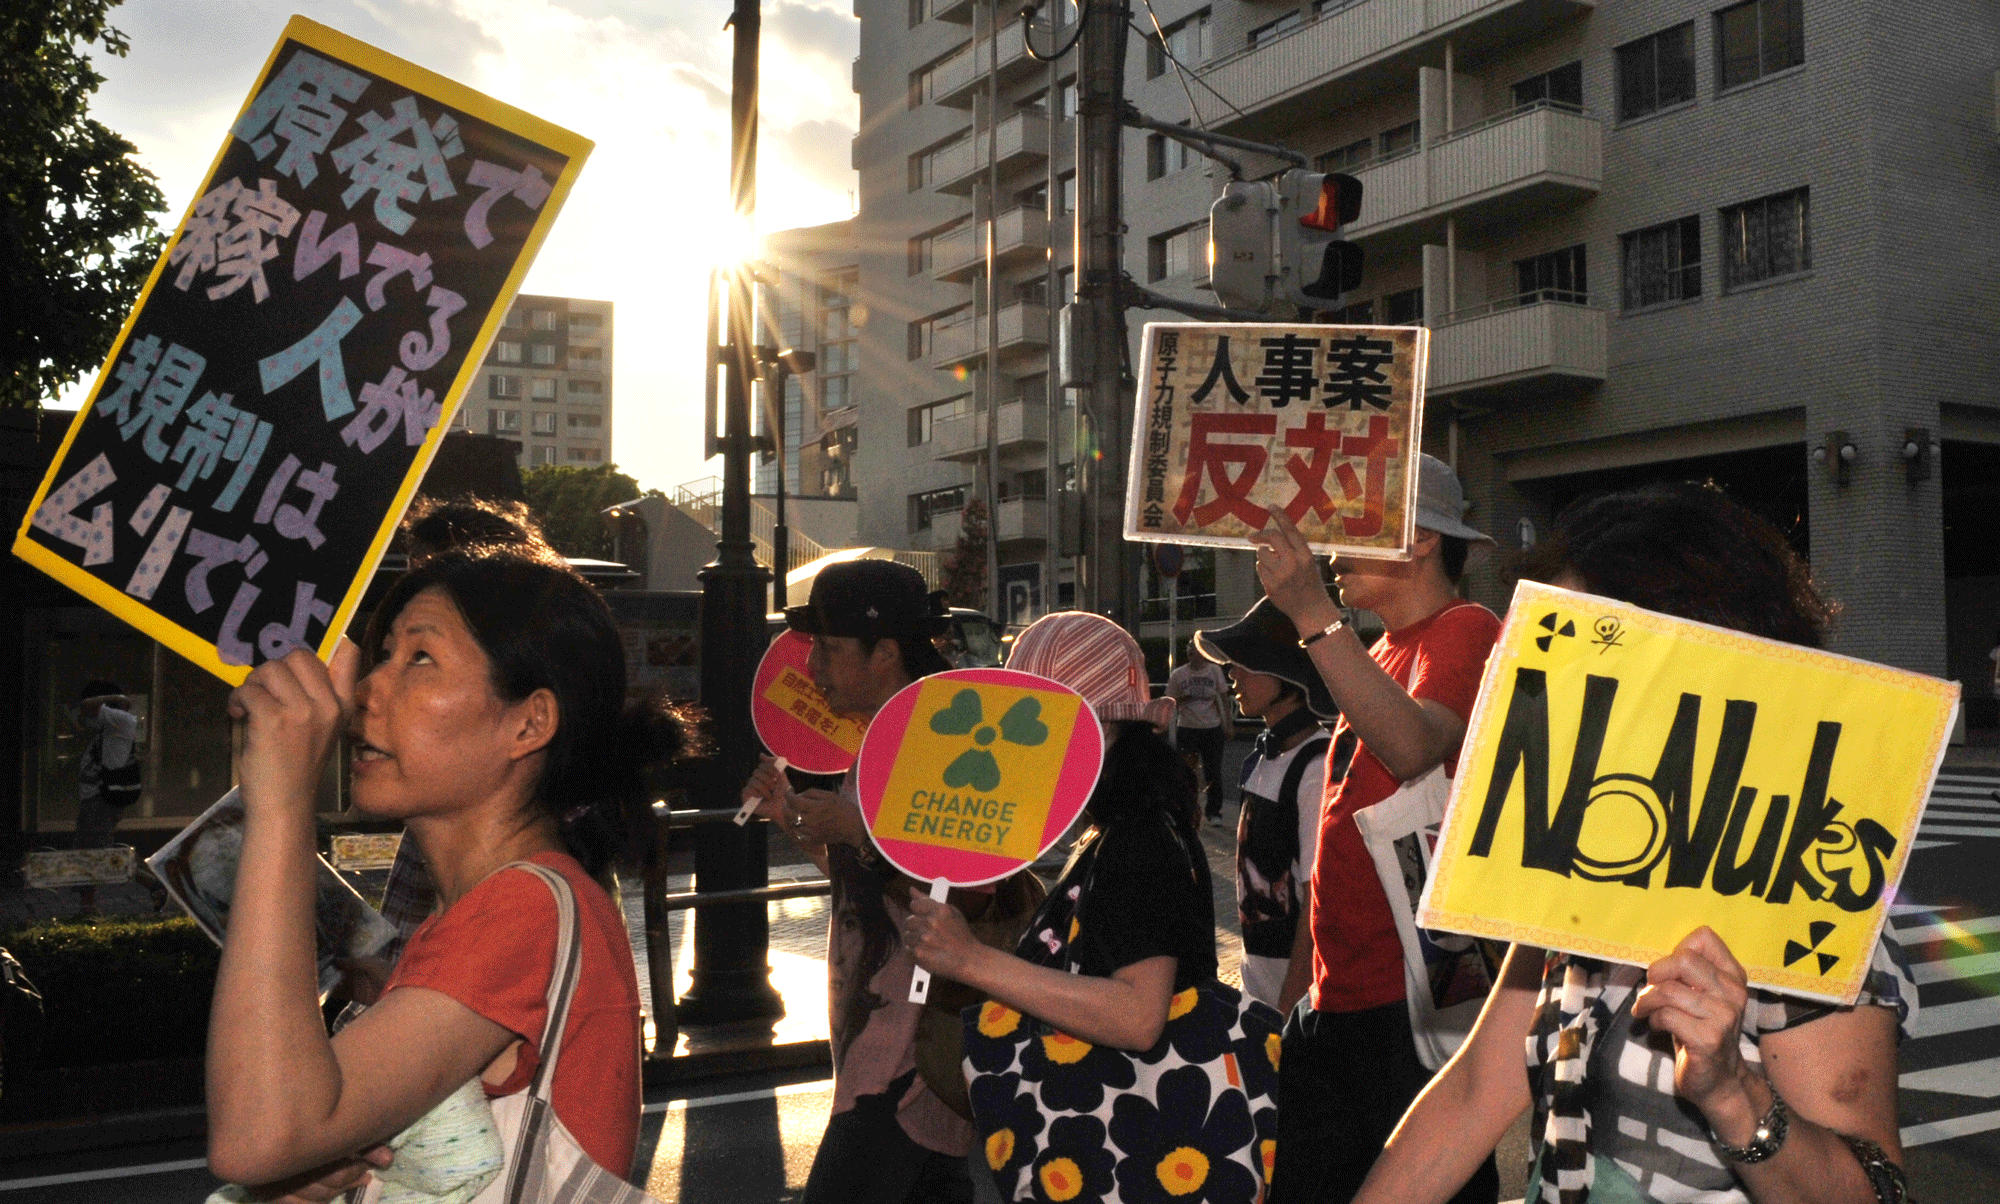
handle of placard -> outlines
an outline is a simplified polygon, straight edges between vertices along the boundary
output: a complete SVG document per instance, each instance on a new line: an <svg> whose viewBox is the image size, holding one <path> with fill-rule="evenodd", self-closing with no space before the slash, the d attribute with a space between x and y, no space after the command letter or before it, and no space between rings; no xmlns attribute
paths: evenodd
<svg viewBox="0 0 2000 1204"><path fill-rule="evenodd" d="M745 826L762 800L755 793L746 791L743 796L742 804L732 821L738 826ZM782 774L789 766L787 759L781 756L774 759L775 768Z"/></svg>
<svg viewBox="0 0 2000 1204"><path fill-rule="evenodd" d="M919 965L913 971L908 1001L920 1004L926 1002L931 978L930 972ZM930 892L930 899L941 903L947 901L950 888L950 883L942 878L933 882Z"/></svg>

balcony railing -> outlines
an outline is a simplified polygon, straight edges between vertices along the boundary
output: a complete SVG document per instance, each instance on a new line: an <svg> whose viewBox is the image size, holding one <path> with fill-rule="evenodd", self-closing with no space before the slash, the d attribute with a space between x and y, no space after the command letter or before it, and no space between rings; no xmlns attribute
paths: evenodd
<svg viewBox="0 0 2000 1204"><path fill-rule="evenodd" d="M1525 392L1554 385L1585 386L1605 380L1607 369L1607 315L1579 294L1545 290L1447 314L1434 327L1427 388L1430 395Z"/></svg>
<svg viewBox="0 0 2000 1204"><path fill-rule="evenodd" d="M1046 499L1017 496L999 501L993 535L997 541L1004 542L1012 540L1044 540L1048 534Z"/></svg>
<svg viewBox="0 0 2000 1204"><path fill-rule="evenodd" d="M999 408L997 443L1002 450L1044 443L1047 436L1047 404L1041 400L1013 399L1004 401ZM981 406L971 414L937 423L932 434L933 454L940 459L976 458L986 450L986 410Z"/></svg>
<svg viewBox="0 0 2000 1204"><path fill-rule="evenodd" d="M976 129L968 138L938 153L932 169L935 191L956 195L969 195L984 171L988 158L988 133ZM1048 142L1047 118L1040 114L1018 113L1001 122L997 131L997 151L1000 170L1004 172L1046 159Z"/></svg>
<svg viewBox="0 0 2000 1204"><path fill-rule="evenodd" d="M1257 122L1263 110L1327 111L1395 87L1405 86L1418 65L1432 65L1432 50L1447 36L1469 48L1486 41L1516 40L1595 9L1597 0L1361 0L1324 12L1297 28L1200 68L1203 81L1236 107L1218 119L1218 129Z"/></svg>
<svg viewBox="0 0 2000 1204"><path fill-rule="evenodd" d="M1602 187L1602 125L1596 118L1568 106L1539 102L1457 131L1422 148L1420 152L1386 160L1352 173L1363 183L1363 200L1358 220L1348 228L1348 238L1364 239L1426 220L1440 219L1474 208L1507 205L1524 210L1595 195Z"/></svg>
<svg viewBox="0 0 2000 1204"><path fill-rule="evenodd" d="M1002 266L1029 259L1040 259L1049 247L1047 218L1044 210L1024 207L1001 212L995 223L996 257ZM985 261L984 232L981 226L971 225L938 238L933 247L933 278L942 281L965 281L975 276Z"/></svg>
<svg viewBox="0 0 2000 1204"><path fill-rule="evenodd" d="M970 108L977 92L984 86L989 65L994 59L994 39L982 38L937 66L933 74L933 95L937 103L956 108ZM999 84L1004 89L1037 69L1039 65L1026 53L1020 21L1011 19L1001 26L997 36ZM1045 23L1037 23L1038 44L1047 45L1050 31Z"/></svg>
<svg viewBox="0 0 2000 1204"><path fill-rule="evenodd" d="M999 350L1003 358L1011 351L1047 348L1048 311L1043 305L1018 301L999 310ZM947 369L983 358L987 340L987 323L983 316L934 331L932 363L935 368Z"/></svg>

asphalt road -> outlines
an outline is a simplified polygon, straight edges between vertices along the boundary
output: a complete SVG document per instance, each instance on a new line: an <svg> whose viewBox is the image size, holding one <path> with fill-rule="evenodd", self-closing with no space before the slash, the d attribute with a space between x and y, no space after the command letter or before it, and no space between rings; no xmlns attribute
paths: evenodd
<svg viewBox="0 0 2000 1204"><path fill-rule="evenodd" d="M1902 1136L1915 1197L1929 1202L2000 1201L2000 875L1992 871L2000 852L2000 770L1949 771L1939 780L1890 921L1916 965L1922 1009L1900 1055ZM832 1096L824 1069L782 1075L737 1076L686 1089L649 1092L636 1175L662 1201L707 1204L765 1204L798 1199ZM0 1150L0 1204L195 1204L218 1184L202 1167L200 1142L182 1141L57 1157L7 1160ZM1233 828L1207 829L1217 878L1219 952L1226 968L1236 959L1226 875ZM1503 1160L1503 1178L1512 1191L1520 1187L1522 1150ZM1523 1145L1524 1130L1517 1125L1508 1145Z"/></svg>

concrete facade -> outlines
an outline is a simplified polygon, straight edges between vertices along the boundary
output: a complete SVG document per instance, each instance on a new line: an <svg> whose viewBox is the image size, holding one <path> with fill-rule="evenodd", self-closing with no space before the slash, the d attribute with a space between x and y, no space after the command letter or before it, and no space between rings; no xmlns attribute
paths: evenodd
<svg viewBox="0 0 2000 1204"><path fill-rule="evenodd" d="M502 436L521 444L523 468L549 465L598 466L612 459L614 308L611 302L521 294L516 297L458 414L458 427L469 432Z"/></svg>
<svg viewBox="0 0 2000 1204"><path fill-rule="evenodd" d="M1257 0L1155 0L1134 14L1142 29L1156 16L1183 69L1135 33L1127 59L1127 95L1145 113L1293 148L1364 181L1363 209L1350 234L1366 250L1366 277L1347 301L1375 321L1420 320L1435 330L1425 448L1456 463L1474 503L1469 519L1502 539L1501 555L1474 559L1467 592L1500 608L1506 560L1577 495L1650 480L1711 476L1786 527L1845 609L1833 646L1852 655L1966 679L1974 697L2000 607L2000 285L1990 249L2000 218L1995 69L2000 66L2000 10L1979 0L1858 5L1838 0L1361 0L1294 5ZM861 209L853 224L862 324L857 471L864 540L921 539L914 495L979 482L976 458L925 453L912 411L953 397L984 398L984 342L911 324L984 312L983 263L937 262L940 247L980 243L988 108L1001 120L998 246L1051 246L1001 263L1001 306L1023 305L1001 338L999 396L1043 395L1050 356L1033 342L1031 307L1066 301L1071 217L1042 212L1044 230L1008 209L1069 168L1074 134L1061 95L1076 59L1022 65L1018 24L1003 5L997 55L983 51L992 8L983 0L858 0ZM1125 131L1126 270L1160 291L1206 302L1205 212L1227 178L1220 165ZM1224 553L1214 568L1217 613L1240 612L1258 592L1247 558ZM1001 480L1046 458L1032 447L1002 460ZM999 104L988 104L983 66L1000 59ZM1280 161L1249 155L1249 176L1278 171ZM1130 313L1134 354L1141 324L1171 313ZM1059 287L1034 292L1053 264Z"/></svg>

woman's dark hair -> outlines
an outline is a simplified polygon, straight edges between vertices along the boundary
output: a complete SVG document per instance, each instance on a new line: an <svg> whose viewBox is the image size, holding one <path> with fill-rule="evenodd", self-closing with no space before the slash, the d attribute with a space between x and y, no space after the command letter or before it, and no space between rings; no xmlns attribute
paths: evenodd
<svg viewBox="0 0 2000 1204"><path fill-rule="evenodd" d="M437 556L396 582L371 620L364 645L371 665L379 659L386 633L407 603L426 589L438 588L453 602L487 658L492 686L501 699L514 704L545 688L556 697L558 728L544 751L543 770L534 790L533 807L555 818L564 846L595 877L619 854L636 820L651 805L643 773L650 764L694 755L699 740L689 714L658 699L627 707L624 650L610 611L596 590L571 570L506 550L476 555L453 550Z"/></svg>
<svg viewBox="0 0 2000 1204"><path fill-rule="evenodd" d="M499 501L467 495L448 498L420 497L413 502L401 525L402 542L411 564L416 567L447 551L461 551L470 554L504 551L560 568L565 561L549 544L525 502Z"/></svg>
<svg viewBox="0 0 2000 1204"><path fill-rule="evenodd" d="M1654 485L1580 501L1562 511L1550 536L1536 546L1522 564L1522 577L1547 582L1571 571L1590 592L1679 617L1811 647L1822 647L1826 628L1839 608L1814 586L1807 565L1772 524L1732 499L1715 485L1688 483Z"/></svg>
<svg viewBox="0 0 2000 1204"><path fill-rule="evenodd" d="M1098 825L1109 825L1163 814L1179 834L1192 841L1199 838L1199 783L1186 761L1150 723L1140 720L1124 720L1111 724L1111 741L1104 754L1102 770L1086 810Z"/></svg>

